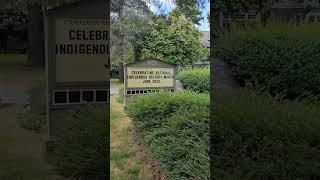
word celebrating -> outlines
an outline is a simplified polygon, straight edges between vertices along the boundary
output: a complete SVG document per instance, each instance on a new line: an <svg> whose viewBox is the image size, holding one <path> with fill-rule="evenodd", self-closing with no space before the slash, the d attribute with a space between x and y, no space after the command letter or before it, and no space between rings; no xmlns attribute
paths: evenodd
<svg viewBox="0 0 320 180"><path fill-rule="evenodd" d="M96 40L100 40L107 41L108 39L108 31L92 30L87 31L83 30L70 30L69 33L69 39L72 40L92 40L90 41Z"/></svg>
<svg viewBox="0 0 320 180"><path fill-rule="evenodd" d="M64 55L66 54L70 55L71 54L83 54L94 55L99 54L103 55L105 54L109 54L109 47L108 42L109 36L109 32L104 30L69 30L68 34L68 38L70 42L74 42L79 41L81 42L86 41L90 43L72 44L56 44L56 54ZM103 41L106 43L102 43L98 44L94 41Z"/></svg>

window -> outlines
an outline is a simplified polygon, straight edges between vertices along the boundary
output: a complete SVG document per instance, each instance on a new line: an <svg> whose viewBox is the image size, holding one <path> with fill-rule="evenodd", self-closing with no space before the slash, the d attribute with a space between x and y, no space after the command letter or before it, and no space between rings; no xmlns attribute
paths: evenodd
<svg viewBox="0 0 320 180"><path fill-rule="evenodd" d="M56 104L67 103L67 92L55 92L54 95L54 103Z"/></svg>
<svg viewBox="0 0 320 180"><path fill-rule="evenodd" d="M69 94L68 98L69 96L69 102L72 103L80 103L81 101L81 92L79 91L72 91L68 92Z"/></svg>
<svg viewBox="0 0 320 180"><path fill-rule="evenodd" d="M94 91L83 91L82 94L82 100L86 102L93 102L94 100Z"/></svg>

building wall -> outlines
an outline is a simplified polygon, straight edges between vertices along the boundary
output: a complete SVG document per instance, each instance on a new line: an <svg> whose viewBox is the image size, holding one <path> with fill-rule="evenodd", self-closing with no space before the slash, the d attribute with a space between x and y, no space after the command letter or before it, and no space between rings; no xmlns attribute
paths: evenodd
<svg viewBox="0 0 320 180"><path fill-rule="evenodd" d="M286 23L320 22L320 0L306 0L300 3L295 0L288 0L280 3L274 4L271 9L270 20L275 22ZM243 25L261 23L261 18L260 14L253 11L248 11L250 12L246 12L239 14L236 18L236 22ZM228 27L231 21L231 17L224 15L221 11L215 18L215 27L222 29L224 29ZM305 12L308 8L311 12Z"/></svg>

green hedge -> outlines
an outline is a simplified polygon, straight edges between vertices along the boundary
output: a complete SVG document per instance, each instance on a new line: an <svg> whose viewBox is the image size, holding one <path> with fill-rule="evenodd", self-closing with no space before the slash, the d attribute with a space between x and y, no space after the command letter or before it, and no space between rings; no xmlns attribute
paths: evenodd
<svg viewBox="0 0 320 180"><path fill-rule="evenodd" d="M248 29L244 30L238 29L225 34L224 36L216 41L215 51L215 55L231 65L235 77L242 82L252 82L256 85L263 86L273 95L287 91L286 95L290 98L294 98L308 92L315 94L320 94L320 38L319 34L320 30L320 24L310 24L312 25L294 26L289 26L271 25L265 28Z"/></svg>
<svg viewBox="0 0 320 180"><path fill-rule="evenodd" d="M128 105L128 114L133 120L134 125L141 135L144 142L150 150L153 157L165 171L170 179L209 179L209 97L208 95L198 94L190 92L172 93L153 93L131 99Z"/></svg>
<svg viewBox="0 0 320 180"><path fill-rule="evenodd" d="M109 149L108 148L107 129L108 127L106 119L107 114L105 105L89 105L76 110L66 115L64 121L64 127L58 131L54 151L51 155L51 162L55 167L58 173L71 180L85 180L106 179L109 173L108 166Z"/></svg>
<svg viewBox="0 0 320 180"><path fill-rule="evenodd" d="M230 98L226 97L218 102L214 102L211 110L212 112L214 123L212 127L212 152L211 157L213 161L212 171L215 179L320 179L320 112L320 103L312 102L311 99L300 102L297 100L293 101L281 100L281 98L275 99L269 96L249 91L245 91L238 97Z"/></svg>
<svg viewBox="0 0 320 180"><path fill-rule="evenodd" d="M201 93L209 93L210 91L210 69L208 68L197 68L193 69L185 69L180 72L177 76L177 79L180 80L183 85L184 88L190 90Z"/></svg>

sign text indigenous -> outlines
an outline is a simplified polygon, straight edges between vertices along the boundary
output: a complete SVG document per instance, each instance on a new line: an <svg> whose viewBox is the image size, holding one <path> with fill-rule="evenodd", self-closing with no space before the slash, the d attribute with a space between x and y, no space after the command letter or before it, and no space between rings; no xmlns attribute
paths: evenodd
<svg viewBox="0 0 320 180"><path fill-rule="evenodd" d="M139 88L158 87L158 88L165 87L173 87L175 82L174 81L174 69L172 68L162 68L142 67L128 67L127 70L127 87L130 88Z"/></svg>

